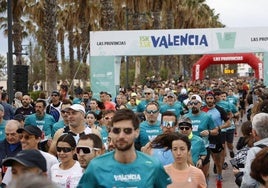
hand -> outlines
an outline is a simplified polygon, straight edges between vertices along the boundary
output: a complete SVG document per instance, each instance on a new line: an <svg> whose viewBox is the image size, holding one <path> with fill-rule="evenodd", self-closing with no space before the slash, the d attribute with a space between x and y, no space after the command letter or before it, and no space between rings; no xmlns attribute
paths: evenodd
<svg viewBox="0 0 268 188"><path fill-rule="evenodd" d="M201 169L203 165L203 161L200 159L199 159L196 164L196 167L200 169Z"/></svg>
<svg viewBox="0 0 268 188"><path fill-rule="evenodd" d="M204 137L207 136L209 136L209 130L205 130L201 132L200 131L200 135Z"/></svg>
<svg viewBox="0 0 268 188"><path fill-rule="evenodd" d="M240 170L234 167L233 166L233 171L234 175L238 174L240 171Z"/></svg>
<svg viewBox="0 0 268 188"><path fill-rule="evenodd" d="M141 148L141 151L149 155L151 155L152 151L151 142L148 142L146 145Z"/></svg>

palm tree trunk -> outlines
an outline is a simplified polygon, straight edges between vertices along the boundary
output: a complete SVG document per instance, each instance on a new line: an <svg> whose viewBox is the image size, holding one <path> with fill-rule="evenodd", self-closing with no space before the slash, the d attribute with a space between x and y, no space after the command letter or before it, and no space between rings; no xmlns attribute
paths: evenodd
<svg viewBox="0 0 268 188"><path fill-rule="evenodd" d="M57 5L57 1L55 0L45 0L45 25L44 23L45 29L44 27L45 33L45 43L46 63L46 88L47 92L50 92L56 89L57 83L58 64L57 55L56 34L56 14L57 10L56 9Z"/></svg>

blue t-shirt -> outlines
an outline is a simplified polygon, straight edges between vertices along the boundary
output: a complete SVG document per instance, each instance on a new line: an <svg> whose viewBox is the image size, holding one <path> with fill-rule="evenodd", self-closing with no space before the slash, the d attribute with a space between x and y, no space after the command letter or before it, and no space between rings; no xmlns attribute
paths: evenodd
<svg viewBox="0 0 268 188"><path fill-rule="evenodd" d="M159 160L160 163L164 166L170 164L174 162L174 160L171 150L167 150L164 148L153 148L152 151L153 151L152 153L152 157L153 157L158 160Z"/></svg>
<svg viewBox="0 0 268 188"><path fill-rule="evenodd" d="M143 121L140 125L140 132L139 136L136 140L136 142L141 144L141 146L145 146L148 142L153 140L154 138L160 134L162 134L162 130L160 126L160 122L158 121L154 124L153 125L149 125L147 121Z"/></svg>
<svg viewBox="0 0 268 188"><path fill-rule="evenodd" d="M162 188L167 187L167 185L171 183L171 179L164 169L160 162L145 154L138 151L136 151L137 157L133 162L125 164L121 163L114 159L115 152L112 151L93 159L90 163L80 181L77 187L80 188L97 188L101 187L105 188L110 187L125 188L129 187L142 188Z"/></svg>

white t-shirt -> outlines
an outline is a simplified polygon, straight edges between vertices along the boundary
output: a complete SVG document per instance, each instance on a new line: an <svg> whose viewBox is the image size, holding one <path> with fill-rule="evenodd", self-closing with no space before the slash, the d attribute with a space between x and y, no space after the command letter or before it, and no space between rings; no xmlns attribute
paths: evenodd
<svg viewBox="0 0 268 188"><path fill-rule="evenodd" d="M51 171L51 180L60 188L76 188L83 174L83 170L80 166L79 162L77 160L74 165L70 169L64 170L59 167L60 165L61 164L56 164L52 166Z"/></svg>
<svg viewBox="0 0 268 188"><path fill-rule="evenodd" d="M51 167L55 164L59 164L59 162L55 156L43 151L39 150L40 152L46 160L47 166L47 173L48 179L51 179ZM12 174L11 167L8 167L3 179L2 182L7 185L11 182L12 178Z"/></svg>

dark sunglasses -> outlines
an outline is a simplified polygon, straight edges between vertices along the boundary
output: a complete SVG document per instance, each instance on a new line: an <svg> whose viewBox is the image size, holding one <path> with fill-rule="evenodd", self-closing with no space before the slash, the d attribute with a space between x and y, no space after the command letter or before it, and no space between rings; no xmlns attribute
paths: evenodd
<svg viewBox="0 0 268 188"><path fill-rule="evenodd" d="M175 122L171 121L163 121L162 124L162 126L167 127L174 127L175 126Z"/></svg>
<svg viewBox="0 0 268 188"><path fill-rule="evenodd" d="M189 127L184 127L180 126L179 129L182 130L187 130L187 131L191 128Z"/></svg>
<svg viewBox="0 0 268 188"><path fill-rule="evenodd" d="M193 102L189 102L189 105L196 105L200 103L197 101Z"/></svg>
<svg viewBox="0 0 268 188"><path fill-rule="evenodd" d="M63 151L65 153L71 152L73 148L69 147L56 147L57 152L59 152Z"/></svg>
<svg viewBox="0 0 268 188"><path fill-rule="evenodd" d="M19 137L20 140L24 138L25 140L29 140L31 138L36 137L33 135L24 135L20 134Z"/></svg>
<svg viewBox="0 0 268 188"><path fill-rule="evenodd" d="M58 96L60 95L53 94L50 96Z"/></svg>
<svg viewBox="0 0 268 188"><path fill-rule="evenodd" d="M84 154L89 154L93 152L93 150L101 150L98 148L93 148L85 146L79 146L81 147L76 147L76 153L78 153L78 155L81 151L82 150Z"/></svg>
<svg viewBox="0 0 268 188"><path fill-rule="evenodd" d="M152 93L143 93L146 95L150 95Z"/></svg>
<svg viewBox="0 0 268 188"><path fill-rule="evenodd" d="M116 134L120 134L120 133L122 129L124 133L129 135L130 134L133 132L133 128L119 128L113 127L112 130L113 133Z"/></svg>
<svg viewBox="0 0 268 188"><path fill-rule="evenodd" d="M153 114L157 113L159 110L145 110L146 113Z"/></svg>

